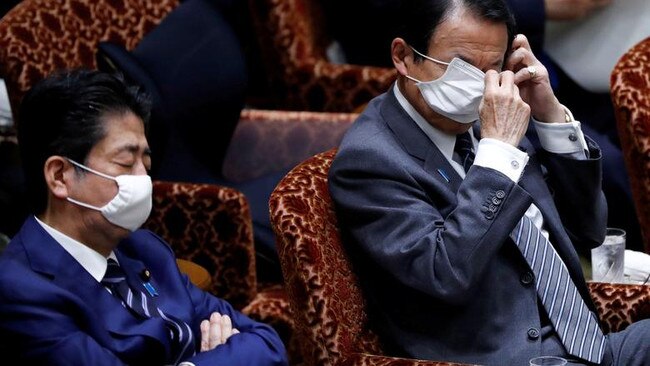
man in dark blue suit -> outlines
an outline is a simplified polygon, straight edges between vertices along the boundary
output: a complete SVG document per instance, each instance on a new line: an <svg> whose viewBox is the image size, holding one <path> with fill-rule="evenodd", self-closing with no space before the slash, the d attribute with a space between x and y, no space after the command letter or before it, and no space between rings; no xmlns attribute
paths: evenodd
<svg viewBox="0 0 650 366"><path fill-rule="evenodd" d="M389 353L415 358L497 365L525 365L534 356L549 355L565 357L573 363L615 365L650 365L650 321L636 323L623 332L603 335L583 275L575 248L590 249L600 244L604 238L607 208L601 188L601 151L593 141L582 133L581 125L553 94L545 67L533 54L526 36L514 34L513 18L503 0L460 0L452 1L408 0L398 18L404 20L400 35L392 41L391 56L399 78L388 92L374 99L346 134L329 173L329 184L343 238L368 298L371 319ZM531 123L542 148L536 149L524 135Z"/></svg>
<svg viewBox="0 0 650 366"><path fill-rule="evenodd" d="M148 216L151 208L150 152L144 132L150 106L142 93L110 75L93 71L73 71L48 78L34 87L22 103L18 133L28 192L33 213L7 247L0 260L0 346L3 362L34 365L287 365L285 350L277 334L268 326L255 322L233 309L228 303L198 289L179 273L173 253L167 244L153 233L138 229Z"/></svg>

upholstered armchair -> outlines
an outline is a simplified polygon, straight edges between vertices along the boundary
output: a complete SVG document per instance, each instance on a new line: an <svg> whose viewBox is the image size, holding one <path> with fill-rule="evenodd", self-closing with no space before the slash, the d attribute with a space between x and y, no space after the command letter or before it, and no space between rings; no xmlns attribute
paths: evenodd
<svg viewBox="0 0 650 366"><path fill-rule="evenodd" d="M627 170L629 174L631 186L646 252L650 253L650 38L647 38L631 49L620 58L611 75L611 94L615 111L618 129Z"/></svg>
<svg viewBox="0 0 650 366"><path fill-rule="evenodd" d="M256 295L255 257L252 228L248 203L242 193L227 187L205 184L162 182L158 181L154 183L152 212L144 227L160 235L173 249L177 257L190 260L206 269L211 276L211 284L208 291L229 301L234 306L240 309L251 301Z"/></svg>
<svg viewBox="0 0 650 366"><path fill-rule="evenodd" d="M353 112L366 103L373 97L385 91L394 80L396 75L393 69L346 64L335 64L328 61L326 55L326 49L330 40L325 30L322 8L318 1L308 0L249 0L249 5L262 57L271 85L272 93L279 97L272 102L284 109L338 112Z"/></svg>
<svg viewBox="0 0 650 366"><path fill-rule="evenodd" d="M300 338L303 356L308 365L448 365L448 363L400 359L385 356L368 320L365 301L356 276L341 244L337 223L327 185L327 173L337 150L333 149L308 159L289 172L276 188L270 199L271 220L277 237L279 253L294 318L295 336ZM589 286L603 322L603 328L607 331L621 330L634 321L650 317L650 286L615 285L590 282Z"/></svg>
<svg viewBox="0 0 650 366"><path fill-rule="evenodd" d="M16 111L22 97L33 84L57 69L80 67L96 68L95 55L98 42L109 41L125 45L130 50L173 9L178 5L178 0L143 1L135 0L99 0L95 1L73 0L24 0L4 16L0 22L0 75L6 81L13 110Z"/></svg>

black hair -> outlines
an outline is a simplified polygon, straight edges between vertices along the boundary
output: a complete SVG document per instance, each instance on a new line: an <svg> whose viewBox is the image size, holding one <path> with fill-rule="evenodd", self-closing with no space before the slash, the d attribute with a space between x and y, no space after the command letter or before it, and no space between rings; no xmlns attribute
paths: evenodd
<svg viewBox="0 0 650 366"><path fill-rule="evenodd" d="M430 41L439 25L458 7L464 7L480 18L497 23L502 23L506 25L508 37L506 53L510 50L516 31L516 25L514 17L505 0L406 0L402 2L401 13L402 24L397 32L396 36L404 39L410 46L423 53L427 53ZM415 53L414 58L415 62L420 62L423 58Z"/></svg>
<svg viewBox="0 0 650 366"><path fill-rule="evenodd" d="M104 123L109 115L132 113L141 119L146 127L150 113L150 98L138 88L127 85L121 76L97 71L79 69L56 73L38 82L26 95L22 101L17 125L18 139L28 198L33 213L39 214L46 208L48 192L43 172L45 162L50 156L59 155L85 164L90 151L105 135Z"/></svg>

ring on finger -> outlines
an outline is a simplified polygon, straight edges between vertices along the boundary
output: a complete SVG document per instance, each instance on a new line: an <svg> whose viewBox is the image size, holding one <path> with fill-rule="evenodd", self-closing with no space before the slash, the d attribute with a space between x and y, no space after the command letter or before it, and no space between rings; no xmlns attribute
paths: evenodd
<svg viewBox="0 0 650 366"><path fill-rule="evenodd" d="M530 79L534 79L537 75L537 70L535 66L529 66L526 68L529 74L530 78Z"/></svg>

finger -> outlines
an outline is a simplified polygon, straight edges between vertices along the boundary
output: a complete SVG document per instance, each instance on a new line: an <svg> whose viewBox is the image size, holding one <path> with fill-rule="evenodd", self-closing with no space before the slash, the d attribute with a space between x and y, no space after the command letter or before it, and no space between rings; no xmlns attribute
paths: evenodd
<svg viewBox="0 0 650 366"><path fill-rule="evenodd" d="M528 40L526 36L522 34L517 34L514 39L512 45L512 49L515 50L522 48L531 51L531 48Z"/></svg>
<svg viewBox="0 0 650 366"><path fill-rule="evenodd" d="M220 345L222 340L221 335L221 315L215 312L211 315L210 320L210 324L209 345L210 349L214 349L216 346Z"/></svg>
<svg viewBox="0 0 650 366"><path fill-rule="evenodd" d="M230 317L227 315L223 315L221 319L221 334L222 344L225 344L228 339L232 334L232 323Z"/></svg>
<svg viewBox="0 0 650 366"><path fill-rule="evenodd" d="M538 64L539 62L532 52L524 48L520 48L512 52L512 53L506 62L505 68L514 72L517 72L521 69L528 66Z"/></svg>
<svg viewBox="0 0 650 366"><path fill-rule="evenodd" d="M204 320L200 323L201 337L201 343L200 352L204 352L209 350L209 335L210 323L208 320Z"/></svg>
<svg viewBox="0 0 650 366"><path fill-rule="evenodd" d="M500 74L500 86L505 89L512 89L512 86L514 86L514 74L512 71L506 70Z"/></svg>
<svg viewBox="0 0 650 366"><path fill-rule="evenodd" d="M539 66L529 66L523 68L516 73L515 76L514 82L518 85L523 82L531 80L532 81L538 80L539 78L543 76L544 69Z"/></svg>
<svg viewBox="0 0 650 366"><path fill-rule="evenodd" d="M485 79L485 89L484 93L487 94L492 94L498 89L499 85L500 76L498 72L494 70L489 70L486 72Z"/></svg>

